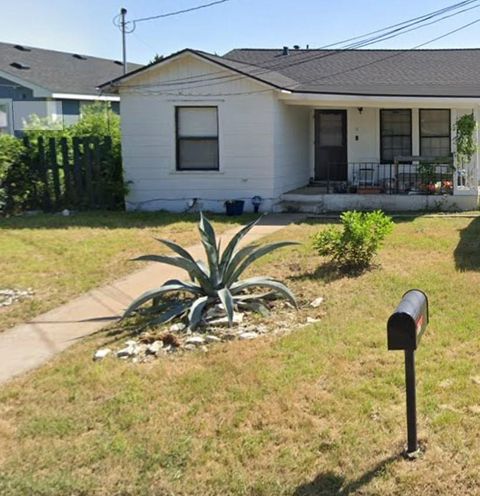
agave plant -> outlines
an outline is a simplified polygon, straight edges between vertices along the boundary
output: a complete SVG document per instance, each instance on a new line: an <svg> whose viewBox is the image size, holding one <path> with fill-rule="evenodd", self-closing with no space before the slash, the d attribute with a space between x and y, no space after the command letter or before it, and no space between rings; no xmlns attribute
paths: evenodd
<svg viewBox="0 0 480 496"><path fill-rule="evenodd" d="M198 227L202 244L205 250L207 264L194 259L189 252L177 244L164 239L157 239L179 256L147 255L136 258L137 261L159 262L184 269L190 275L190 281L170 280L158 288L147 291L135 300L124 313L124 318L141 311L152 317L146 325L158 325L166 323L176 318L188 317L189 329L194 329L201 323L205 311L213 305L220 304L224 309L230 326L233 322L234 312L236 307L259 311L267 310L262 302L267 296L279 295L284 297L297 307L296 299L290 290L282 283L269 277L254 277L239 281L240 276L250 265L261 257L277 249L299 243L286 241L260 246L253 244L238 249L239 243L260 219L255 220L244 227L234 236L222 252L211 223L202 213ZM259 294L252 293L252 288L267 288L267 293ZM150 302L151 306L147 309L143 306Z"/></svg>

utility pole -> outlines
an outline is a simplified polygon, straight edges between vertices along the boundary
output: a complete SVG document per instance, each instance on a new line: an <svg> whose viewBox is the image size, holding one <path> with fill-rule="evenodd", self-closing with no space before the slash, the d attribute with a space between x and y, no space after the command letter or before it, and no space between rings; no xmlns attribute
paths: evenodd
<svg viewBox="0 0 480 496"><path fill-rule="evenodd" d="M120 15L121 19L120 24L122 35L122 50L123 74L127 73L127 67L126 44L126 24L125 17L127 13L127 9L123 8L121 8Z"/></svg>

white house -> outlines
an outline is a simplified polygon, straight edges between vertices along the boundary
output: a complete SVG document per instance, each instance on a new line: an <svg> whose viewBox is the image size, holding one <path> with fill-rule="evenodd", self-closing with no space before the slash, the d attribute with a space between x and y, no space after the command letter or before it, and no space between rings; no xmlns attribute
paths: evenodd
<svg viewBox="0 0 480 496"><path fill-rule="evenodd" d="M221 57L188 48L155 63L103 84L101 90L119 93L121 100L124 169L131 188L127 203L130 209L183 211L193 207L223 212L225 200L244 199L246 209L252 209L251 198L257 195L263 199L261 210L279 210L289 208L317 211L357 208L383 208L389 210L413 210L429 208L474 209L478 202L478 152L468 164L457 164L455 157L455 123L460 116L472 113L478 122L480 107L480 49L448 50L350 50L340 51L287 49L280 50L258 49L236 49Z"/></svg>

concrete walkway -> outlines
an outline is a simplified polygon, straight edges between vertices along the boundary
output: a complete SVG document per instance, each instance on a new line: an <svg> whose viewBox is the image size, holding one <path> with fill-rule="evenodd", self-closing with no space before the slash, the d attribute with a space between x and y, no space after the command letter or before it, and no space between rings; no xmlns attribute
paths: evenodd
<svg viewBox="0 0 480 496"><path fill-rule="evenodd" d="M41 365L82 338L110 324L117 319L132 300L146 290L159 286L169 279L175 278L186 279L186 273L180 269L157 263L150 263L143 268L107 285L89 292L57 308L38 316L32 321L15 327L0 334L0 384ZM253 242L305 217L300 214L279 214L265 216L259 224L253 228L244 239L242 244ZM204 258L203 248L199 244L188 248L195 258ZM238 230L236 227L220 236L223 247Z"/></svg>

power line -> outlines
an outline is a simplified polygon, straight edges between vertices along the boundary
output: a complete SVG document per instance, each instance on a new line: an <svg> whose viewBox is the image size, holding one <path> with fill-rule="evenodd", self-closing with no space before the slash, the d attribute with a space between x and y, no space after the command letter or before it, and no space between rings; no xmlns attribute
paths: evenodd
<svg viewBox="0 0 480 496"><path fill-rule="evenodd" d="M475 19L475 20L463 25L448 32L413 47L407 51L403 51L395 52L388 56L338 72L326 76L305 81L299 84L304 84L314 82L332 77L338 75L350 72L369 66L373 65L386 60L405 55L409 55L412 51L427 45L456 33L480 22L480 18ZM269 91L274 91L273 90L262 90L246 92L225 93L217 94L193 94L189 95L184 93L167 93L153 90L148 92L144 92L145 95L160 95L175 96L208 97L216 97L244 95L263 93ZM195 86L197 87L188 88L189 90L198 88L202 86ZM135 88L135 85L130 87Z"/></svg>
<svg viewBox="0 0 480 496"><path fill-rule="evenodd" d="M423 22L449 11L472 4L478 4L431 21L431 22L418 25L420 21L418 21L419 17L403 22L404 26L403 31L395 33L391 31L378 36L364 41L355 43L345 47L323 53L305 57L297 61L291 62L285 64L285 61L278 62L268 66L259 66L258 71L252 71L247 75L232 74L214 77L208 77L217 74L223 74L224 70L212 73L168 80L158 84L157 86L192 85L186 88L187 90L218 85L227 82L232 82L243 79L248 76L252 76L256 77L261 75L278 69L282 70L309 62L337 55L347 51L370 45L405 34L405 33L425 27L468 11L480 7L477 0L466 0L422 16ZM385 28L382 30L377 30L377 32L384 31L389 28ZM435 39L428 42L427 43L435 42ZM197 84L199 83L208 83L206 84Z"/></svg>
<svg viewBox="0 0 480 496"><path fill-rule="evenodd" d="M179 15L207 8L230 1L231 0L217 0L206 4L202 4L197 6L176 11L164 13L162 14L146 17L134 19L129 22L134 24L147 21Z"/></svg>

